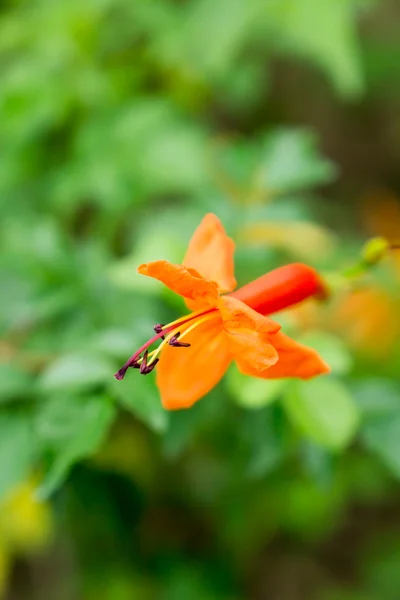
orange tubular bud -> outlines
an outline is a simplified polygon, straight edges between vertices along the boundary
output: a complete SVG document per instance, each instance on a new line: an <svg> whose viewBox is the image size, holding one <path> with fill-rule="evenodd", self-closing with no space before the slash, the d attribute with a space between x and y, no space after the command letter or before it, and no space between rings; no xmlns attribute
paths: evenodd
<svg viewBox="0 0 400 600"><path fill-rule="evenodd" d="M230 295L242 301L248 306L252 308L262 315L269 315L299 303L308 298L314 296L321 298L327 297L327 290L322 280L319 275L313 268L301 263L295 263L280 267L264 275L234 292Z"/></svg>

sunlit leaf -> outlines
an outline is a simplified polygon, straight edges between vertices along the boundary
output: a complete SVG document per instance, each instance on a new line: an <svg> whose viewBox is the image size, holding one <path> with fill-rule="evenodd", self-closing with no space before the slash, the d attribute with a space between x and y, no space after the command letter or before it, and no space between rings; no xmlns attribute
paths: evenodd
<svg viewBox="0 0 400 600"><path fill-rule="evenodd" d="M337 375L343 375L348 373L352 366L353 358L345 344L341 339L330 333L318 330L313 330L306 333L299 337L300 342L315 349L327 363L330 367L333 373Z"/></svg>
<svg viewBox="0 0 400 600"><path fill-rule="evenodd" d="M309 59L322 68L331 79L337 90L346 96L358 96L363 90L364 84L356 26L356 3L348 0L280 0L273 0L266 4L266 10L280 37L277 41L283 51L292 53Z"/></svg>
<svg viewBox="0 0 400 600"><path fill-rule="evenodd" d="M225 378L226 385L232 397L237 404L246 408L253 409L259 409L272 403L278 399L282 394L287 385L287 381L283 379L277 380L267 380L250 377L242 374L235 365L232 365Z"/></svg>
<svg viewBox="0 0 400 600"><path fill-rule="evenodd" d="M317 151L315 135L307 130L299 130L279 129L266 136L260 148L260 165L257 169L255 176L255 182L258 188L265 190L271 194L279 194L311 187L311 186L329 182L335 177L336 170L331 162L321 157Z"/></svg>
<svg viewBox="0 0 400 600"><path fill-rule="evenodd" d="M347 446L355 434L359 421L357 408L349 392L343 384L331 378L317 378L310 381L293 381L284 398L284 406L288 416L300 433L318 443L332 449L339 450Z"/></svg>
<svg viewBox="0 0 400 600"><path fill-rule="evenodd" d="M149 262L153 260L166 259L170 262L175 263L181 262L185 251L178 239L167 230L161 232L156 226L152 229L148 229L142 233L135 249L132 254L113 265L110 270L110 277L112 281L122 288L126 289L144 291L160 295L162 289L160 283L149 277L146 277L137 273L137 268L140 264Z"/></svg>
<svg viewBox="0 0 400 600"><path fill-rule="evenodd" d="M328 230L312 222L290 221L273 222L272 220L267 222L261 222L249 223L240 228L239 233L239 238L243 243L260 247L266 247L270 246L285 250L298 258L309 261L316 261L330 256L335 248L335 238Z"/></svg>
<svg viewBox="0 0 400 600"><path fill-rule="evenodd" d="M257 16L262 14L260 4L256 2L244 2L240 0L220 0L217 4L211 0L198 0L188 5L183 19L179 21L179 27L174 36L168 32L161 36L161 42L156 40L156 48L161 55L163 60L170 64L177 63L185 70L189 64L192 70L198 71L209 79L214 79L226 72L241 49L251 30L252 25ZM207 37L208 44L203 43Z"/></svg>

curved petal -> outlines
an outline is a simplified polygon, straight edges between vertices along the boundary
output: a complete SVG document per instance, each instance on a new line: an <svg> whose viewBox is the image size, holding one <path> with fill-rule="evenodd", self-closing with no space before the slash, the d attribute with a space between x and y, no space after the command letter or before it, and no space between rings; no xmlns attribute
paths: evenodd
<svg viewBox="0 0 400 600"><path fill-rule="evenodd" d="M272 334L280 330L280 326L268 318L263 316L233 297L226 296L219 299L218 305L223 322L224 331L229 344L229 348L232 356L235 360L239 360L253 370L260 373L278 361L278 355L271 341Z"/></svg>
<svg viewBox="0 0 400 600"><path fill-rule="evenodd" d="M318 375L326 374L330 372L330 368L315 350L296 342L289 337L282 333L278 332L270 337L272 343L278 352L279 358L278 362L265 370L261 372L249 368L249 364L237 358L237 364L241 372L245 374L267 379L288 378L294 378L309 379Z"/></svg>
<svg viewBox="0 0 400 600"><path fill-rule="evenodd" d="M193 268L208 280L216 282L218 286L220 293L231 292L236 286L236 281L234 275L234 267L233 256L235 245L232 239L227 236L223 226L216 215L210 213L205 215L202 221L194 233L189 244L187 252L183 261L183 265L187 267Z"/></svg>
<svg viewBox="0 0 400 600"><path fill-rule="evenodd" d="M165 260L160 260L140 265L137 270L140 274L154 278L162 282L173 291L188 300L195 301L198 308L205 306L215 306L218 296L218 292L216 284L203 278L196 270L179 265L172 264Z"/></svg>
<svg viewBox="0 0 400 600"><path fill-rule="evenodd" d="M177 348L169 346L162 350L160 361L156 368L157 375L156 379L160 392L163 405L166 409L172 410L190 407L213 388L223 376L231 361L227 343L219 315L201 325L186 336L184 340L192 345L187 348Z"/></svg>

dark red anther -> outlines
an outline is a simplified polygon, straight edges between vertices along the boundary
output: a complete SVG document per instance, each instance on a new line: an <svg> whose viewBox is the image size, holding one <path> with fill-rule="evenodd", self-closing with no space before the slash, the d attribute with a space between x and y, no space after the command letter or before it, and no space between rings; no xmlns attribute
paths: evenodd
<svg viewBox="0 0 400 600"><path fill-rule="evenodd" d="M143 359L140 365L140 373L143 375L149 374L154 368L159 361L159 359L155 359L154 361L149 364L147 363L148 355L148 350L146 350L143 355Z"/></svg>
<svg viewBox="0 0 400 600"><path fill-rule="evenodd" d="M120 369L114 374L115 379L120 380L122 380L124 377L126 373L128 367L126 366L125 366Z"/></svg>
<svg viewBox="0 0 400 600"><path fill-rule="evenodd" d="M163 327L161 324L157 324L156 327L159 332L139 348L113 376L118 380L122 380L124 377L129 367L141 369L142 374L145 370L145 373L149 372L153 369L156 361L147 366L147 350L153 343L157 342L160 338L164 339L163 332L168 333L172 329L167 327L167 329L163 331ZM139 364L140 357L143 351L146 354L142 356L145 361Z"/></svg>
<svg viewBox="0 0 400 600"><path fill-rule="evenodd" d="M155 332L155 333L159 334L162 333L164 325L162 324L155 324L153 328ZM164 340L165 338L165 336L161 336L161 339Z"/></svg>
<svg viewBox="0 0 400 600"><path fill-rule="evenodd" d="M180 332L176 332L178 333L176 334L169 339L168 343L170 346L177 347L190 347L191 343L179 342L178 339L180 335Z"/></svg>
<svg viewBox="0 0 400 600"><path fill-rule="evenodd" d="M134 368L139 369L141 368L141 364L137 362L139 357L132 359L132 356L131 359L125 363L125 365L115 373L114 377L118 380L122 380L124 377L128 368Z"/></svg>
<svg viewBox="0 0 400 600"><path fill-rule="evenodd" d="M140 370L141 374L146 375L152 372L156 365L159 361L159 359L158 358L148 365L142 370L141 371Z"/></svg>
<svg viewBox="0 0 400 600"><path fill-rule="evenodd" d="M145 374L147 367L148 350L146 348L146 351L144 352L142 361L139 368L140 368L140 372L141 374Z"/></svg>

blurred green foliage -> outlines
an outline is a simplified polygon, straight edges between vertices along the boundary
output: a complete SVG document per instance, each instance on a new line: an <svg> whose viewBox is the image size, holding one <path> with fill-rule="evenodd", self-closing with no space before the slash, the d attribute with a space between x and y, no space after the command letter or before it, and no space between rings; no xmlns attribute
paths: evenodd
<svg viewBox="0 0 400 600"><path fill-rule="evenodd" d="M400 513L399 506L400 426L399 270L395 264L382 266L366 283L380 292L373 296L342 294L326 305L275 316L289 334L317 349L332 366L332 376L310 382L254 380L232 368L218 387L190 410L170 414L162 409L153 378L131 373L119 383L111 375L151 333L154 323L167 322L182 314L183 303L159 284L136 275L137 264L160 257L179 263L192 233L206 211L216 212L237 242L236 271L240 285L287 261L305 260L328 274L353 263L366 232L352 200L366 191L351 166L343 174L344 188L336 187L341 159L347 160L348 135L346 126L335 162L322 155L320 134L292 116L291 109L309 105L313 112L316 98L326 98L371 138L370 123L359 121L374 97L380 121L389 128L388 97L400 103L400 89L394 78L393 60L400 55L399 40L390 36L396 7L383 1L331 0L9 0L0 13L1 116L0 207L1 354L0 381L0 588L12 600L135 600L338 600L397 600L399 591ZM385 167L371 182L371 189L392 181ZM390 142L382 141L381 154L390 158ZM330 117L321 110L324 134Z"/></svg>

